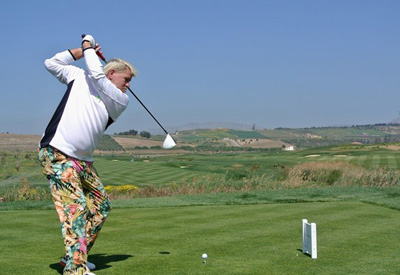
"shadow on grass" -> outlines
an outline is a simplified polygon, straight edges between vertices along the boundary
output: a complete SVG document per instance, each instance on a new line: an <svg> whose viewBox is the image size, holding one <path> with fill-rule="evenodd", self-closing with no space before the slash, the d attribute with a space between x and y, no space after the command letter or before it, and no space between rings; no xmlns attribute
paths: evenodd
<svg viewBox="0 0 400 275"><path fill-rule="evenodd" d="M297 251L301 252L301 254L307 257L311 258L311 255L306 253L305 252L304 254L302 249L297 249Z"/></svg>
<svg viewBox="0 0 400 275"><path fill-rule="evenodd" d="M109 264L113 262L123 261L131 257L133 257L133 255L114 255L96 254L92 254L94 255L89 255L89 261L95 264L96 266L96 270L100 270L105 269L112 267L113 266ZM57 271L61 274L63 273L63 268L58 262L56 263L50 264L49 267Z"/></svg>

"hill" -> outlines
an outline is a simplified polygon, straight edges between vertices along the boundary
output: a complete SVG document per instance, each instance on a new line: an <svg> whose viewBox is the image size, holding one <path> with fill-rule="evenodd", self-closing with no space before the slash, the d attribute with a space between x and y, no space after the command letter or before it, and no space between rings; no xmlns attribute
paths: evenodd
<svg viewBox="0 0 400 275"><path fill-rule="evenodd" d="M35 151L38 147L41 137L41 135L31 135L11 134L0 134L0 152L9 151Z"/></svg>
<svg viewBox="0 0 400 275"><path fill-rule="evenodd" d="M400 142L400 124L377 124L373 125L359 125L343 127L323 127L301 128L281 128L258 130L241 130L225 128L201 129L178 131L171 135L179 142L177 148L173 150L161 150L162 142L165 136L161 135L152 136L150 139L137 136L109 135L105 135L99 145L97 153L104 151L136 151L140 150L139 153L146 153L145 150L158 151L158 153L178 153L188 151L210 151L231 150L235 151L248 150L272 149L293 146L299 149L304 148L354 143L363 144L372 144L381 143ZM0 134L0 151L35 151L42 135Z"/></svg>
<svg viewBox="0 0 400 275"><path fill-rule="evenodd" d="M242 130L222 129L201 129L176 132L174 137L179 141L199 143L207 141L215 141L227 139L235 140L240 145L244 147L253 147L261 142L268 141L270 146L272 141L280 143L275 143L275 147L291 145L301 148L315 147L322 146L357 142L355 143L370 144L388 142L400 142L400 124L377 124L375 125L360 125L344 127L323 127L301 128L281 128L258 130L250 130L246 131Z"/></svg>

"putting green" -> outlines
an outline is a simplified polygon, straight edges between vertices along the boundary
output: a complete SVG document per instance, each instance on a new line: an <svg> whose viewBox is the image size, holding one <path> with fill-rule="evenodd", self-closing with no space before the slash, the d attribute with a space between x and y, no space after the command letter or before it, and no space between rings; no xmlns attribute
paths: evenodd
<svg viewBox="0 0 400 275"><path fill-rule="evenodd" d="M400 237L400 218L399 211L360 202L328 202L322 203L270 204L171 207L149 208L118 208L113 210L90 256L90 260L98 265L97 274L235 274L396 274L400 268L398 257L398 241ZM54 210L29 210L25 211L0 211L0 245L2 249L0 260L0 274L56 274L60 270L57 263L63 252L61 234L59 230L58 219ZM303 217L317 224L318 259L313 259L301 253L302 241L302 230L301 226ZM206 265L200 256L206 252L209 257Z"/></svg>

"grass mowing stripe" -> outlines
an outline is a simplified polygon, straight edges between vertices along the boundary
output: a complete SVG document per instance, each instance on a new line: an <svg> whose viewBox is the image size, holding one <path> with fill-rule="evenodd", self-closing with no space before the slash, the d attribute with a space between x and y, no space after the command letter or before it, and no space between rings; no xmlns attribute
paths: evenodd
<svg viewBox="0 0 400 275"><path fill-rule="evenodd" d="M374 167L373 163L374 165L373 159L374 155L367 155L363 165L368 168L372 168Z"/></svg>
<svg viewBox="0 0 400 275"><path fill-rule="evenodd" d="M357 162L357 164L362 165L360 166L364 166L365 165L367 160L367 156L365 155L361 155L363 156L358 157Z"/></svg>
<svg viewBox="0 0 400 275"><path fill-rule="evenodd" d="M400 154L397 154L396 157L397 169L400 169Z"/></svg>
<svg viewBox="0 0 400 275"><path fill-rule="evenodd" d="M347 161L351 162L354 158L354 156L347 156L346 159Z"/></svg>
<svg viewBox="0 0 400 275"><path fill-rule="evenodd" d="M337 210L337 216L341 217L353 208L358 210L351 216L350 220L360 216L361 207L374 207L361 204L351 204L344 205L340 210L336 204L321 204L316 208L314 204L301 204L299 208L294 205L277 205L202 207L194 207L174 209L163 209L162 214L154 215L154 208L137 214L141 217L154 222L144 236L138 231L138 236L143 242L148 239L153 239L152 244L159 247L159 250L171 252L170 261L192 261L203 252L208 252L210 256L210 264L215 264L216 270L206 270L210 274L224 273L224 269L220 269L216 266L225 266L226 270L232 270L232 274L265 274L265 268L277 271L269 274L279 274L292 268L298 271L294 266L287 266L286 263L288 250L292 251L293 260L296 260L297 249L301 248L301 231L300 224L303 217L307 216L317 221ZM181 269L186 267L185 271L179 270L168 274L201 274L201 270L187 269L189 264L182 264ZM162 223L165 231L173 233L160 235L154 232L158 226L158 222ZM157 258L155 250L150 261L141 258L141 263L148 264ZM292 226L276 226L283 221L291 221ZM285 243L291 238L296 239L297 245ZM333 259L342 257L346 258L350 250L341 255L337 255ZM335 265L331 263L331 273L336 269ZM176 245L177 240L183 241L184 245ZM330 274L322 271L326 268L320 266L322 274ZM157 274L163 270L153 270L153 274ZM282 211L282 207L291 209L291 211ZM189 257L188 254L192 254L197 251L195 256ZM357 226L353 223L346 223L350 226ZM337 224L336 218L330 222ZM152 252L147 249L143 253ZM334 245L337 240L331 240ZM343 238L347 234L339 235ZM225 263L229 261L229 268ZM151 255L142 255L146 258ZM135 217L128 220L134 221ZM294 230L296 233L291 236ZM320 233L320 238L324 235ZM283 238L285 242L280 242ZM347 239L343 241L345 245ZM352 230L356 232L361 230ZM144 271L140 269L136 271Z"/></svg>
<svg viewBox="0 0 400 275"><path fill-rule="evenodd" d="M298 273L325 274L394 274L400 269L400 264L397 260L397 246L393 244L393 240L398 240L400 236L398 229L400 225L399 212L377 206L355 202L336 202L334 203L311 203L256 205L240 205L126 209L114 209L89 257L98 267L97 274L226 274L229 269L229 274L294 274ZM56 264L63 253L61 235L55 211L1 211L0 244L4 252L0 260L0 274L25 274L27 269L32 274L55 274ZM297 251L301 248L301 221L304 217L317 224L318 250L318 260L313 260ZM207 264L202 264L201 253L207 253L209 257Z"/></svg>
<svg viewBox="0 0 400 275"><path fill-rule="evenodd" d="M393 169L398 169L395 156L393 155L387 155L386 157L388 165L388 168Z"/></svg>
<svg viewBox="0 0 400 275"><path fill-rule="evenodd" d="M136 162L132 163L124 161L120 161L111 163L113 164L109 166L101 166L96 169L100 171L99 173L102 178L105 185L110 184L115 184L119 185L124 184L134 184L140 186L151 184L158 185L167 185L184 177L193 175L192 171L184 169L171 167L166 167L161 164L157 163ZM115 165L115 163L119 163L122 165Z"/></svg>
<svg viewBox="0 0 400 275"><path fill-rule="evenodd" d="M378 154L374 154L372 157L371 165L374 167L378 167L376 168L380 167L381 163L381 156Z"/></svg>
<svg viewBox="0 0 400 275"><path fill-rule="evenodd" d="M389 164L388 155L381 155L380 158L380 162L379 167L390 168Z"/></svg>

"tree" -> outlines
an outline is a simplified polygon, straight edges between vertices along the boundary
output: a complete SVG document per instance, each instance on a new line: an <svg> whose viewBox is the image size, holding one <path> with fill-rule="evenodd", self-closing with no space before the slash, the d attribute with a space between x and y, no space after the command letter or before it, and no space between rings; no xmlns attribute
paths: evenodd
<svg viewBox="0 0 400 275"><path fill-rule="evenodd" d="M151 136L151 134L149 132L145 131L141 131L140 134L141 137L150 138Z"/></svg>
<svg viewBox="0 0 400 275"><path fill-rule="evenodd" d="M137 135L138 131L137 131L133 129L123 132L117 133L114 134L119 135L135 135L133 136Z"/></svg>

